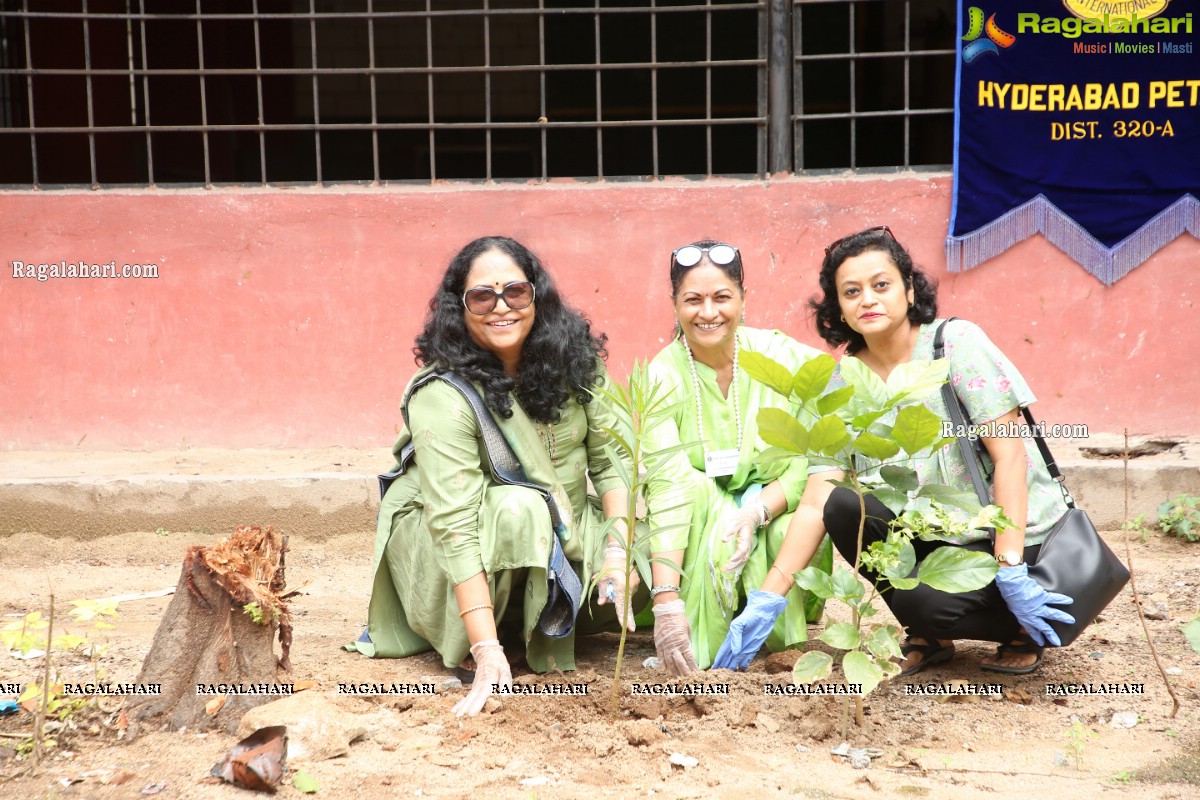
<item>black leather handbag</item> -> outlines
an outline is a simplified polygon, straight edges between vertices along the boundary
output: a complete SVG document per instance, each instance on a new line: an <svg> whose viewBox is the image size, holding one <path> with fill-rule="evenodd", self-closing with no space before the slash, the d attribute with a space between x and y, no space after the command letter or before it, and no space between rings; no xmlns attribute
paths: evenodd
<svg viewBox="0 0 1200 800"><path fill-rule="evenodd" d="M1042 541L1036 563L1028 566L1028 572L1046 591L1060 593L1072 598L1074 602L1062 608L1077 620L1072 624L1050 621L1064 647L1071 644L1120 592L1130 578L1129 571L1102 539L1085 511L1076 507L1053 457L1028 408L1020 409L1051 476L1062 489L1068 509ZM957 441L981 504L991 503L975 443L964 436ZM966 410L951 385L947 383L942 386L943 399L956 430L966 431L970 423ZM941 359L943 352L943 328L952 318L938 327L934 343L934 356Z"/></svg>

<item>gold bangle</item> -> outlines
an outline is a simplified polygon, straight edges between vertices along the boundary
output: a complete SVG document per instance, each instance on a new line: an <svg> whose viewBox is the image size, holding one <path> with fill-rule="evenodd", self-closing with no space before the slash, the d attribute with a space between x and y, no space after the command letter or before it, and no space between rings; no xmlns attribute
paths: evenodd
<svg viewBox="0 0 1200 800"><path fill-rule="evenodd" d="M459 616L461 618L465 617L465 615L474 611L485 609L494 609L494 606L491 604L480 604L466 609L460 612Z"/></svg>
<svg viewBox="0 0 1200 800"><path fill-rule="evenodd" d="M795 579L788 575L776 564L772 564L771 568L779 572L788 582L789 587L795 584Z"/></svg>

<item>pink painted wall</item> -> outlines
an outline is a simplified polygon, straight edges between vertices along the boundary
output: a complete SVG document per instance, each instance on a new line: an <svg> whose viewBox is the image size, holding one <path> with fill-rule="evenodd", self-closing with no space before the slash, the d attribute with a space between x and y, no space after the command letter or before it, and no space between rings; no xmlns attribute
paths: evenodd
<svg viewBox="0 0 1200 800"><path fill-rule="evenodd" d="M979 322L1026 375L1039 399L1037 414L1055 422L1089 424L1091 431L1200 435L1200 372L1192 362L1200 332L1200 242L1185 235L1108 289L1039 237L968 273L946 274L942 247L950 203L949 176L725 181L488 187L441 186L406 189L20 192L0 193L0 449L361 446L389 444L399 424L398 397L414 367L410 349L436 281L455 251L476 235L502 233L521 239L543 258L568 299L610 335L610 367L616 374L662 347L672 324L667 282L668 252L677 245L708 236L741 246L748 274L748 320L820 346L804 310L825 243L840 235L885 222L940 282L943 311ZM158 264L158 280L20 280L12 278L12 260L30 263L72 261Z"/></svg>

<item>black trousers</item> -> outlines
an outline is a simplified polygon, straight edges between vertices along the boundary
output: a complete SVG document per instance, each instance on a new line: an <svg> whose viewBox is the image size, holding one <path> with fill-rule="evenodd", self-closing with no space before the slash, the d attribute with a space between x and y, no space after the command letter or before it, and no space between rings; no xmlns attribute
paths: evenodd
<svg viewBox="0 0 1200 800"><path fill-rule="evenodd" d="M1006 643L1024 639L1019 623L1007 607L994 582L980 589L962 593L947 593L922 584L911 590L895 590L884 580L881 595L896 618L910 635L928 640L970 639ZM849 489L837 487L824 507L824 522L833 543L848 563L854 564L860 514L858 495ZM896 517L882 502L868 495L865 503L867 518L863 535L863 550L872 543L886 539L889 522ZM921 562L936 548L947 545L943 542L930 542L914 539L912 543L916 551L917 565L909 576L915 578ZM991 541L986 540L961 546L990 554L994 551ZM1024 556L1027 563L1035 563L1041 545L1025 547ZM878 575L861 566L859 572L869 581L876 582Z"/></svg>

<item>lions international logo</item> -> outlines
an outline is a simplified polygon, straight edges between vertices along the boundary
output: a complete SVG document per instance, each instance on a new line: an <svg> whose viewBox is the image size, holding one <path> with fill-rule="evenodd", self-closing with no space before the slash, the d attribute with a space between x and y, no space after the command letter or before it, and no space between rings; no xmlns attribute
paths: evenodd
<svg viewBox="0 0 1200 800"><path fill-rule="evenodd" d="M1129 21L1136 19L1146 20L1163 13L1171 0L1063 0L1064 5L1070 13L1079 18L1112 22L1119 19Z"/></svg>
<svg viewBox="0 0 1200 800"><path fill-rule="evenodd" d="M968 33L961 38L965 42L969 42L961 49L964 62L969 63L978 57L987 53L999 54L999 48L1008 48L1015 43L1016 37L1000 28L996 23L994 13L985 20L985 13L981 8L972 6L968 11ZM986 38L979 38L986 33ZM1091 0L1075 0L1079 2Z"/></svg>

